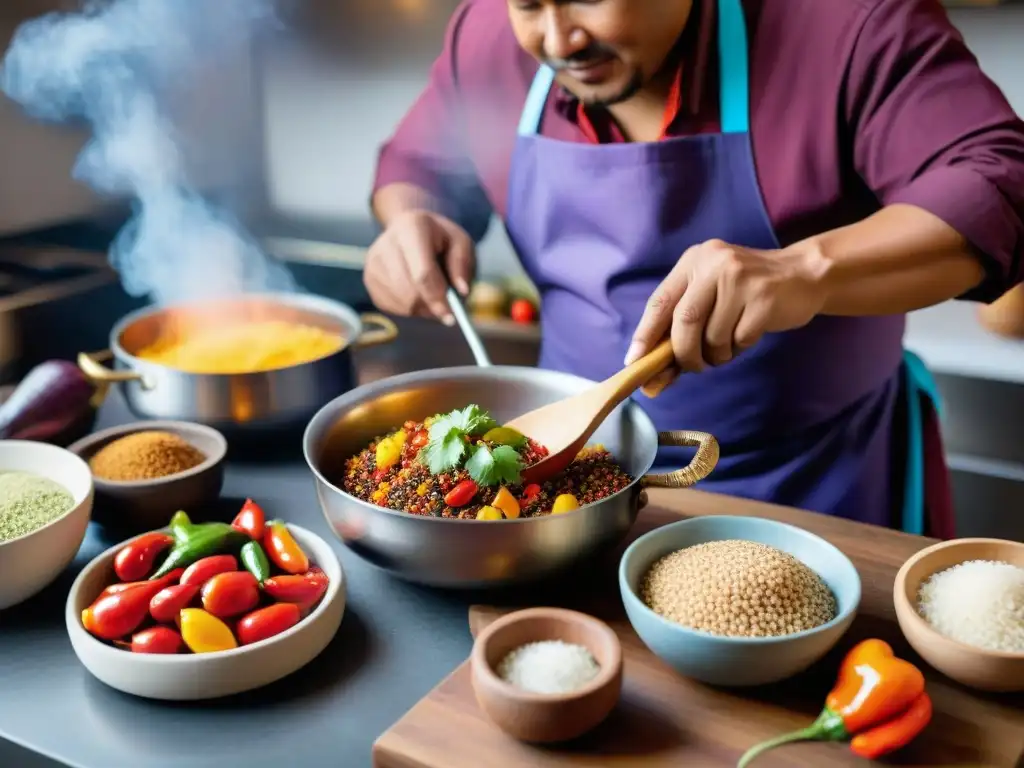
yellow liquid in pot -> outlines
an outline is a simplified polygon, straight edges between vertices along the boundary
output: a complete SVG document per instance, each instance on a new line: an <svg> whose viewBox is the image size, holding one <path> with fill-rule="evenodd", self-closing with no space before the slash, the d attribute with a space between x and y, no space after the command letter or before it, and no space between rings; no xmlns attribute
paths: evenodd
<svg viewBox="0 0 1024 768"><path fill-rule="evenodd" d="M282 321L258 321L193 332L182 338L165 338L143 349L136 355L142 359L167 366L184 372L202 374L232 374L261 372L308 363L339 351L346 342L344 336L312 326Z"/></svg>

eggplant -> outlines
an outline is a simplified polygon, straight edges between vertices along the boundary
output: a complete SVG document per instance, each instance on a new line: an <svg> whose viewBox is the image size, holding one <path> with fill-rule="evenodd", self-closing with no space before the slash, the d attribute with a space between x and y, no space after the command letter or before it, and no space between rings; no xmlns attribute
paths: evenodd
<svg viewBox="0 0 1024 768"><path fill-rule="evenodd" d="M0 439L22 439L66 445L90 431L96 416L93 400L96 390L90 379L72 362L60 360L51 360L40 364L31 370L0 407Z"/></svg>

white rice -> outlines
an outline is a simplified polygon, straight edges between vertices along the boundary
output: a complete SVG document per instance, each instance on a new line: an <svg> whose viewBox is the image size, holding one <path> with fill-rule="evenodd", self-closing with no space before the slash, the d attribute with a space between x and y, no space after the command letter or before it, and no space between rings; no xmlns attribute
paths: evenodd
<svg viewBox="0 0 1024 768"><path fill-rule="evenodd" d="M921 585L918 597L919 614L937 631L954 640L983 649L1002 652L1024 652L1024 568L1003 562L975 560L962 563L934 574Z"/></svg>

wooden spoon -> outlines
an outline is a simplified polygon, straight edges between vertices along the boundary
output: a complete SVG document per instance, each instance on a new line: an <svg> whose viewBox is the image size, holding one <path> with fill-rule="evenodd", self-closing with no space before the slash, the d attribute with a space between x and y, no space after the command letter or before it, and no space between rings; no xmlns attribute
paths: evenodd
<svg viewBox="0 0 1024 768"><path fill-rule="evenodd" d="M548 457L524 470L523 483L539 483L567 468L611 411L634 392L670 366L674 360L671 341L667 338L646 355L603 382L579 394L529 412L507 423L507 425L549 449Z"/></svg>

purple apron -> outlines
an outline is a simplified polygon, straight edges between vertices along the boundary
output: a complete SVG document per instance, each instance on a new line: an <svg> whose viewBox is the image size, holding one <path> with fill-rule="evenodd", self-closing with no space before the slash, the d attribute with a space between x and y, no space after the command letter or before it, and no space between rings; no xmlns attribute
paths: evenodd
<svg viewBox="0 0 1024 768"><path fill-rule="evenodd" d="M747 33L741 0L718 0L721 133L643 143L596 145L550 140L539 133L554 74L548 66L539 69L523 111L511 167L506 225L511 241L541 296L542 343L540 365L600 381L620 369L632 334L654 290L687 248L713 238L752 248L773 249L780 247L760 193L749 135ZM905 478L903 528L924 528L922 460L892 473L893 416L901 393L918 386L919 377L904 375L902 343L904 316L857 318L819 316L804 328L765 336L758 345L727 364L696 375L684 375L655 399L635 397L660 430L689 429L714 433L723 451L717 470L701 484L701 489L782 504L882 525L893 523L893 483ZM661 448L657 465L676 468L689 460L688 448ZM920 425L923 397L911 395L912 409Z"/></svg>

